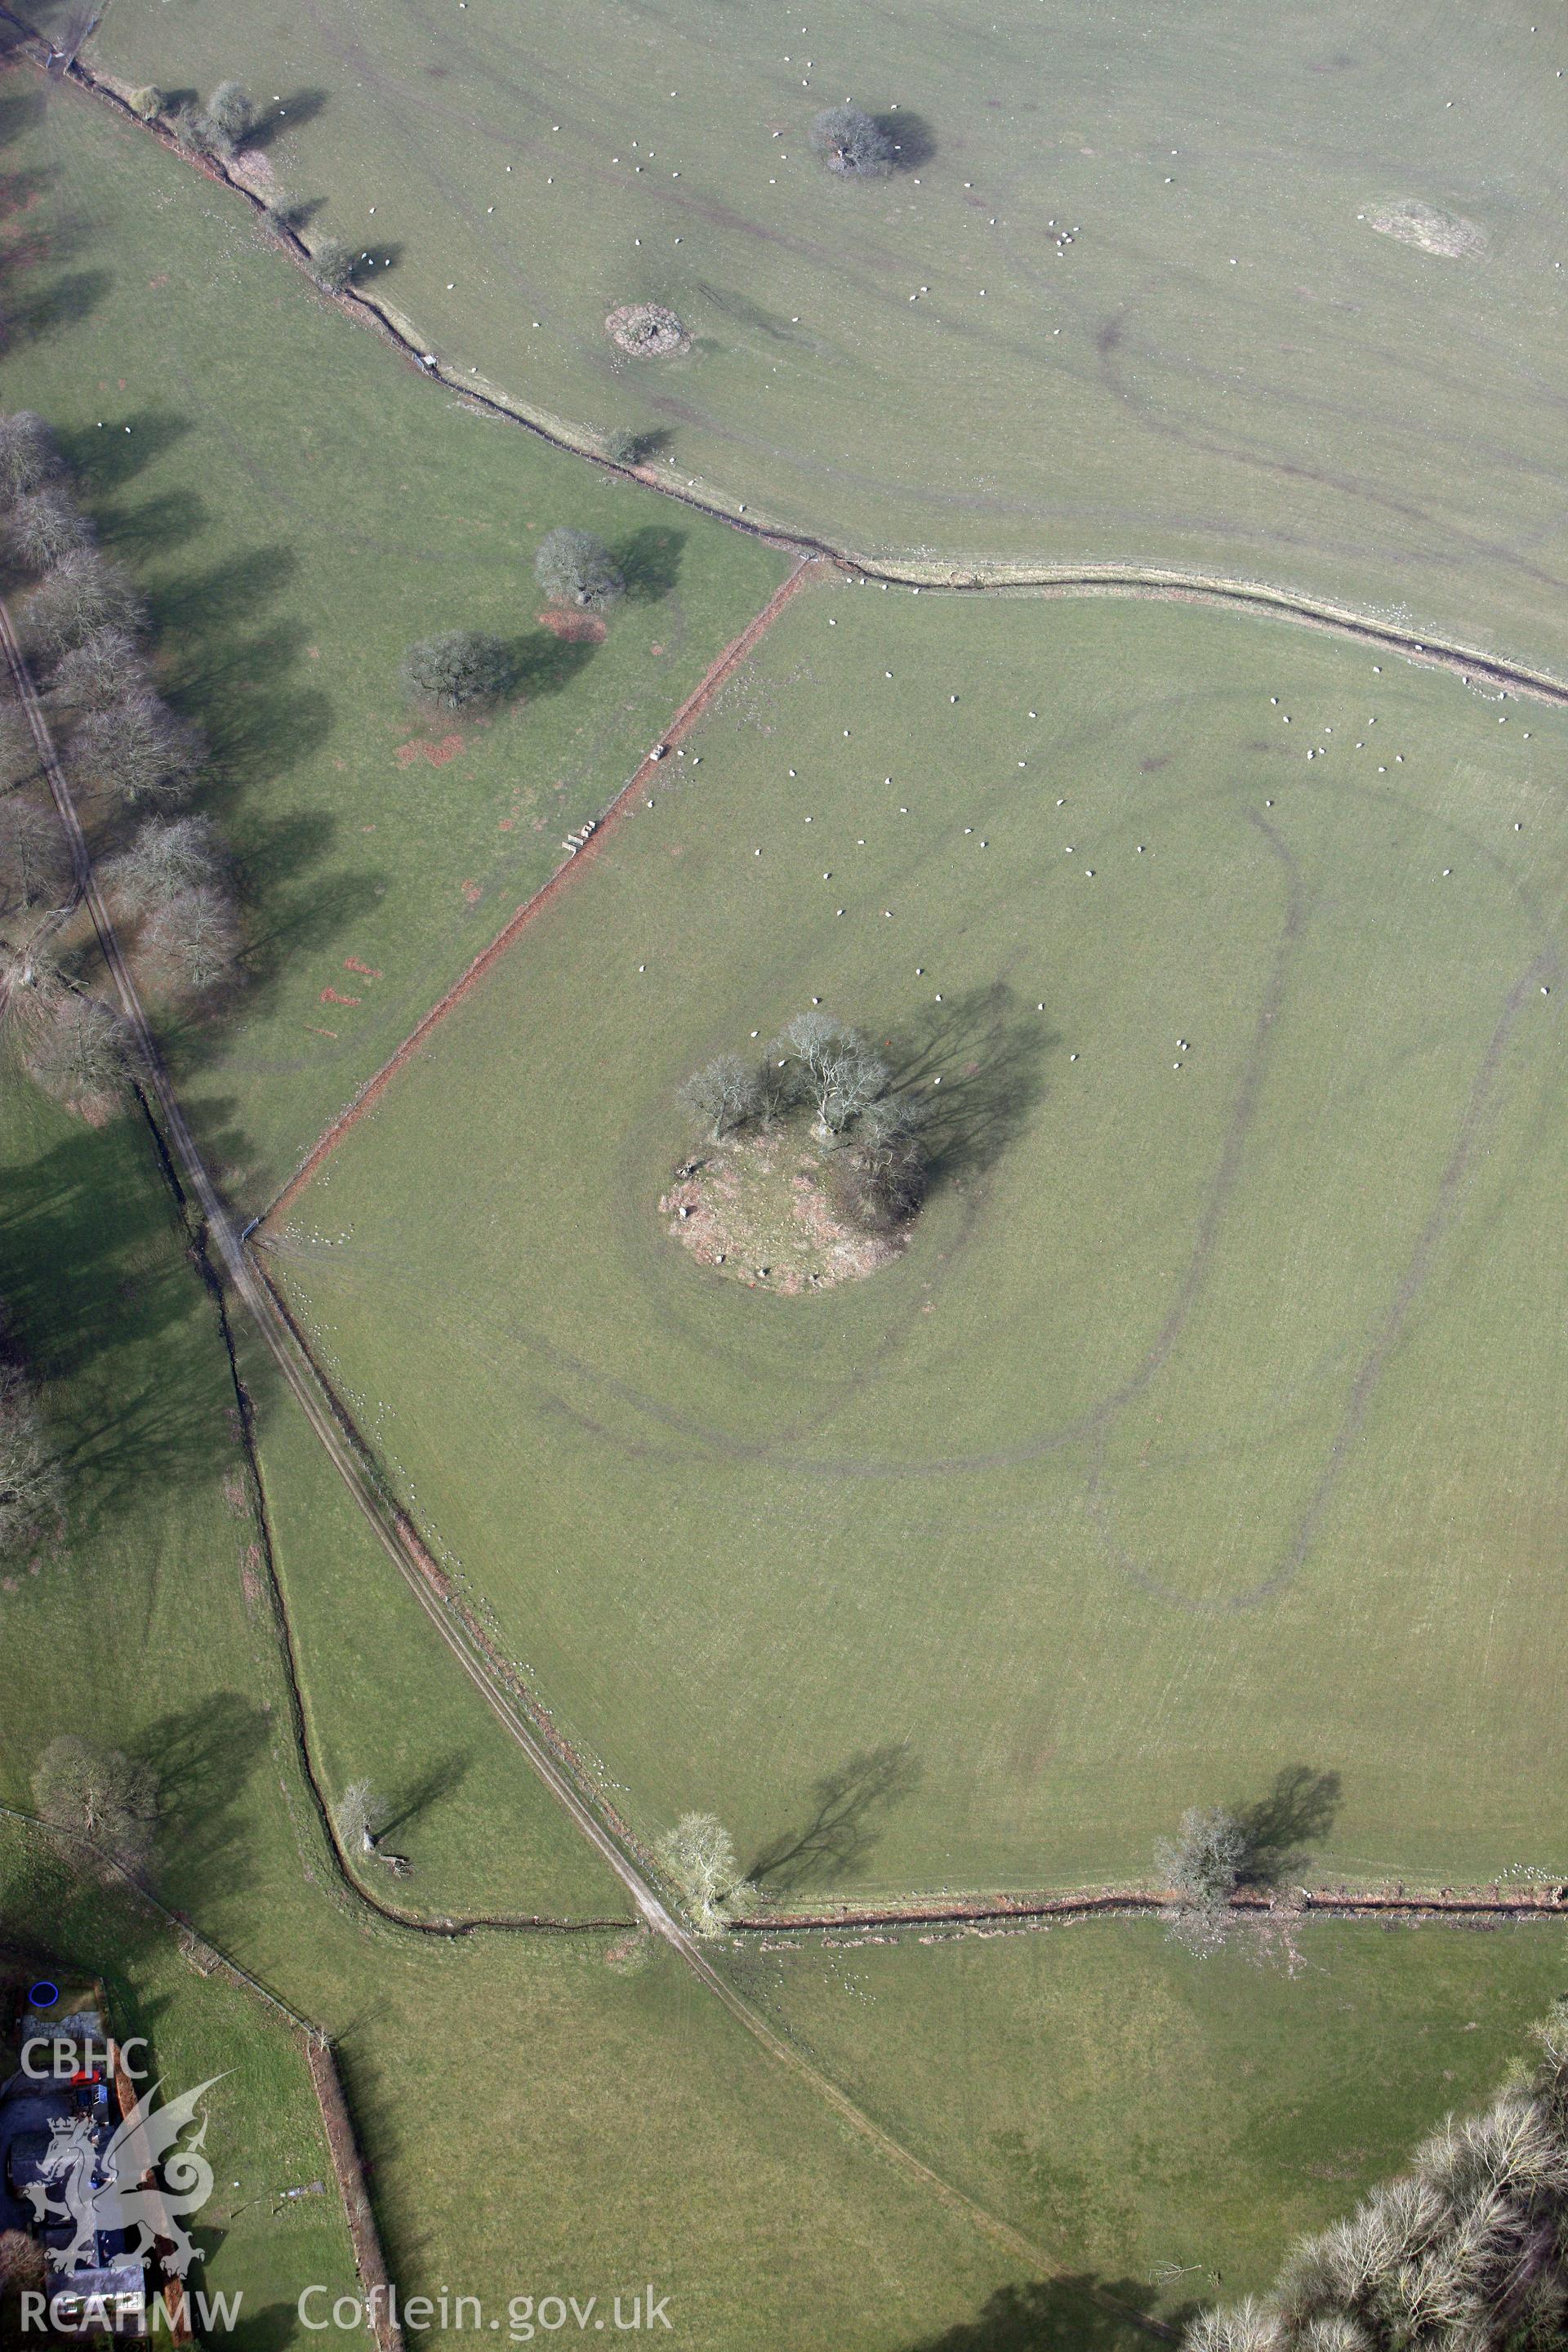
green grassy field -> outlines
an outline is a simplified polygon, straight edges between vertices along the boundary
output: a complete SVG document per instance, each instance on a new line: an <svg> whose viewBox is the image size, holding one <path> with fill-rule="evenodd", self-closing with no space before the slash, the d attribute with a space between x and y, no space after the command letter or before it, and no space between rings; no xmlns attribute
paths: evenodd
<svg viewBox="0 0 1568 2352"><path fill-rule="evenodd" d="M1515 8L1481 29L1457 0L1369 15L1342 0L1298 15L1217 0L1120 14L1012 0L986 15L831 0L798 19L751 0L723 12L594 5L537 19L494 0L429 11L346 5L216 13L195 0L116 0L88 54L126 81L187 89L237 73L265 109L268 163L288 188L329 200L318 226L394 259L374 280L440 356L570 427L655 424L669 432L671 473L722 500L861 551L963 560L1122 561L1268 580L1562 666L1564 540L1550 486L1560 430L1554 354L1562 331L1561 23ZM812 115L847 95L904 130L903 170L884 183L845 186L820 169L806 143ZM603 327L614 303L648 298L674 305L696 340L676 362L621 362ZM1479 232L1482 248L1458 258L1378 234L1373 218L1411 203ZM37 0L36 19L60 27L68 0Z"/></svg>
<svg viewBox="0 0 1568 2352"><path fill-rule="evenodd" d="M153 2074L170 2097L220 2076L206 2102L205 2152L215 2175L214 2193L191 2229L202 2254L190 2283L211 2295L240 2295L242 2317L231 2338L237 2347L289 2341L262 2315L291 2307L300 2280L316 2277L340 2294L357 2287L353 2252L314 2091L300 2039L287 2022L220 1971L204 1978L180 1953L174 1932L156 1924L144 1908L125 1894L70 1882L54 1842L14 1821L0 1822L0 1873L6 1937L28 1944L37 1967L60 1967L63 1952L76 1967L102 1979L108 2000L107 2028L119 2038L147 2035Z"/></svg>
<svg viewBox="0 0 1568 2352"><path fill-rule="evenodd" d="M12 247L27 257L5 369L8 403L38 408L58 429L105 540L149 592L168 691L208 729L216 753L208 805L238 852L250 951L243 996L169 1038L187 1105L237 1203L258 1210L352 1092L561 859L563 831L605 806L719 652L763 604L786 568L771 551L476 414L425 382L321 299L228 194L88 99L16 67L4 81L0 169L15 176ZM494 629L516 644L525 686L517 706L489 721L420 718L401 696L395 668L411 639L458 625ZM636 588L599 646L560 645L542 626L531 557L541 533L563 521L598 531L626 558Z"/></svg>
<svg viewBox="0 0 1568 2352"><path fill-rule="evenodd" d="M0 1797L27 1807L36 1757L55 1732L81 1729L89 1692L92 1738L153 1759L163 1790L156 1891L262 1980L333 2032L399 2287L484 2295L668 2289L689 2341L717 2351L797 2324L805 2343L895 2347L980 2305L1010 2274L983 2242L857 2147L661 1952L622 1972L615 1930L575 1940L490 1933L456 1945L379 1922L340 1888L300 1775L232 1421L233 1393L211 1304L186 1262L144 1136L132 1121L90 1133L6 1083L0 1286L68 1446L70 1534L0 1582L0 1627L12 1670L0 1739ZM396 1891L416 1907L621 1915L618 1888L560 1824L370 1549L247 1359L260 1401L264 1475L284 1580L299 1616L307 1705L332 1769L371 1772L402 1800L424 1788L420 1811L396 1835L417 1869ZM0 1848L0 1913L5 1937L108 1977L120 2021L152 2034L153 2061L172 2076L237 2066L240 2081L223 2098L210 2284L247 2295L238 2345L301 2342L292 2300L311 2281L349 2286L340 2208L310 2199L273 2216L270 2191L323 2174L295 2062L241 1996L195 1976L134 1908L83 1891L49 1864L34 1833L6 1828Z"/></svg>
<svg viewBox="0 0 1568 2352"><path fill-rule="evenodd" d="M858 1889L1093 1881L1148 1868L1151 1839L1184 1803L1255 1800L1285 1767L1340 1775L1343 1798L1321 1853L1337 1870L1467 1876L1551 1859L1559 1734L1552 1663L1563 1623L1553 1524L1561 1481L1562 1286L1548 1242L1559 1122L1562 720L1303 630L1169 605L942 598L840 586L795 600L646 808L638 806L330 1159L278 1236L275 1263L448 1551L489 1599L543 1698L649 1832L693 1803L724 1812L749 1855L812 1817L816 1785L885 1747L905 1759L838 1874ZM667 1234L656 1203L687 1140L673 1087L704 1056L763 1037L813 997L868 1026L921 1091L941 1081L937 1191L909 1255L866 1283L786 1299L705 1273Z"/></svg>
<svg viewBox="0 0 1568 2352"><path fill-rule="evenodd" d="M1152 1837L1189 1801L1253 1802L1304 1774L1317 1868L1464 1879L1560 1864L1563 1283L1557 1252L1565 720L1286 625L1178 605L920 599L824 584L809 591L638 806L434 1039L267 1240L287 1286L394 1478L608 1795L650 1837L688 1805L712 1806L777 1896L1146 1874ZM447 1939L377 1917L342 1885L308 1785L269 1600L265 1535L292 1627L311 1758L328 1795L365 1776L397 1814L414 1875L380 1889L423 1914L620 1917L625 1893L551 1807L353 1510L243 1328L234 1335L255 1407L265 1526L258 1522L215 1306L191 1264L142 1128L77 1126L0 1072L0 1288L65 1435L70 1527L0 1576L0 1797L26 1805L34 1762L55 1731L82 1723L159 1769L158 1893L335 2038L392 2268L404 2294L664 2296L695 2352L1131 2352L1137 2315L1268 2273L1286 2236L1342 2210L1447 2105L1490 2088L1523 2023L1563 1988L1559 1930L1391 1935L1314 1923L1299 1969L1195 1961L1129 1921L1041 1936L731 1957L737 1982L879 2123L1061 2265L1037 2279L869 2150L758 2047L677 1957L617 1928ZM856 544L987 555L1101 555L1264 574L1557 659L1543 111L1550 37L1489 26L1484 56L1447 6L1369 28L1338 3L1274 56L1233 7L1137 29L1014 11L988 41L934 15L833 12L810 51L871 100L925 116L935 152L879 192L806 170L778 26L742 7L727 42L598 8L526 34L483 1L431 20L315 9L280 19L119 0L98 36L101 57L136 78L208 82L235 67L291 108L268 152L326 228L359 220L399 248L384 289L464 367L595 425L662 423L680 470ZM108 542L149 584L170 694L210 727L250 910L251 984L212 1023L170 1032L184 1095L235 1199L258 1207L333 1112L552 865L784 573L756 543L485 422L318 299L235 199L78 94L16 69L0 82L0 172L12 206L6 398L58 424ZM937 1188L910 1251L874 1280L791 1300L707 1276L665 1232L656 1203L688 1146L674 1083L819 995L941 1082ZM106 1979L171 2077L237 2070L215 2106L211 2285L245 2289L241 2352L305 2342L293 2298L311 2280L346 2286L349 2250L333 2198L276 2200L324 2170L308 2087L289 2042L135 1915L72 1884L0 1823L0 1927ZM517 632L531 685L490 726L426 729L398 700L404 644L431 627ZM586 523L628 554L639 589L586 659L551 650L530 563L538 533ZM679 302L697 348L667 374L614 374L598 320L640 292ZM1421 194L1487 229L1484 260L1428 257L1350 224L1365 201ZM629 145L668 67L678 93L640 177ZM1059 262L1039 215L1084 222Z"/></svg>
<svg viewBox="0 0 1568 2352"><path fill-rule="evenodd" d="M1247 1941L1197 1964L1150 1923L1089 1921L1042 1935L858 1946L829 1955L751 1958L742 1973L749 1990L881 2121L945 2174L1047 2245L1067 2245L1091 2275L1142 2283L1156 2309L1219 2298L1230 2303L1270 2280L1289 2239L1347 2210L1357 2178L1391 2176L1446 2113L1481 2103L1525 2048L1525 2029L1563 1990L1566 1959L1561 1929L1549 1925L1490 1933L1309 1923L1296 1930L1297 1960L1261 1965Z"/></svg>

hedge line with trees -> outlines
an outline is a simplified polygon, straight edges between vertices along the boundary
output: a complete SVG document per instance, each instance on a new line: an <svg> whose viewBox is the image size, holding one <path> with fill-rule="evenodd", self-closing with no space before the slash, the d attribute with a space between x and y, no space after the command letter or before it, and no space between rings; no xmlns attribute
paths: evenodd
<svg viewBox="0 0 1568 2352"><path fill-rule="evenodd" d="M1449 2118L1417 2150L1406 2173L1373 2189L1349 2218L1299 2241L1267 2294L1196 2318L1184 2337L1184 2352L1560 2352L1568 2339L1568 2001L1560 2000L1534 2033L1535 2063L1521 2063L1492 2104L1477 2116Z"/></svg>
<svg viewBox="0 0 1568 2352"><path fill-rule="evenodd" d="M27 411L0 416L0 522L10 568L32 582L24 625L43 676L50 719L115 910L179 988L201 993L234 975L241 945L229 864L216 829L204 818L177 814L199 784L208 754L200 729L171 709L157 693L145 647L147 608L131 578L97 549L90 523L78 509L65 465L45 421ZM63 829L43 789L37 759L11 752L31 741L19 711L7 737L0 798L0 999L34 1079L67 1105L98 1116L122 1096L129 1071L127 1033L118 1010L92 993L73 968L66 927L75 903L74 876ZM239 115L220 89L210 102L215 121L233 127Z"/></svg>

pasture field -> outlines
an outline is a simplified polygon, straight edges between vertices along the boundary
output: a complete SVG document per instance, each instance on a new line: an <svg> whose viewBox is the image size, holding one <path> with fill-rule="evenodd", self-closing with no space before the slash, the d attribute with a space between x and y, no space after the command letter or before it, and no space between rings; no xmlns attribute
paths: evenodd
<svg viewBox="0 0 1568 2352"><path fill-rule="evenodd" d="M208 729L216 756L207 805L237 849L247 910L248 985L216 1016L163 1024L186 1106L237 1205L258 1210L340 1107L560 859L563 832L605 804L726 643L750 621L784 573L784 560L757 543L552 450L530 434L468 412L347 321L265 237L241 203L86 96L16 66L0 85L1 161L21 200L5 234L24 260L6 369L8 404L37 407L58 427L105 541L148 591L170 698ZM396 665L410 640L454 625L492 629L514 643L523 690L491 721L420 718L401 695ZM541 533L563 521L598 531L626 558L635 590L598 645L560 643L542 625L531 557Z"/></svg>
<svg viewBox="0 0 1568 2352"><path fill-rule="evenodd" d="M1005 2260L858 2147L660 1950L612 1967L620 1930L574 1937L491 1933L456 1943L382 1922L340 1888L299 1769L275 1636L258 1591L258 1565L216 1316L189 1266L142 1131L129 1120L92 1133L6 1081L0 1286L69 1444L69 1535L0 1585L8 1699L0 1735L0 1800L27 1808L37 1755L58 1731L80 1728L90 1692L93 1738L153 1759L163 1793L155 1891L263 1981L334 2034L392 2266L405 2293L449 2284L484 2296L625 2290L658 2279L698 2347L738 2347L791 2326L810 2350L856 2343L888 2352L980 2306L1011 2275ZM307 1707L334 1768L374 1771L402 1799L426 1786L421 1812L395 1839L416 1861L413 1906L618 1915L618 1888L571 1847L528 1771L490 1745L489 1723L387 1569L376 1583L316 1465L263 1393L262 1468L286 1585L301 1610ZM134 1905L94 1893L52 1865L41 1834L0 1822L0 1912L5 1937L100 1972L173 2080L238 2067L239 2084L214 2093L215 2146L223 2149L210 2284L242 2289L269 2347L313 2340L294 2324L293 2297L312 2279L349 2286L340 2206L311 2198L273 2211L276 2189L325 2176L290 2056L242 1996L195 1976ZM315 1527L308 1576L296 1546Z"/></svg>
<svg viewBox="0 0 1568 2352"><path fill-rule="evenodd" d="M396 1883L373 1865L366 1880L380 1897L418 1915L631 1919L625 1889L539 1783L488 1708L471 1693L357 1510L294 1400L280 1392L261 1420L259 1453L274 1563L292 1633L312 1753L324 1785L336 1796L355 1779L367 1779L390 1809L386 1844L412 1861L413 1876ZM275 1374L258 1340L242 1330L238 1355L247 1381L265 1399L272 1394Z"/></svg>
<svg viewBox="0 0 1568 2352"><path fill-rule="evenodd" d="M1040 1935L858 1945L831 1954L750 1957L742 1972L747 1990L879 2119L955 2182L1049 2246L1069 2246L1084 2273L1143 2284L1156 2310L1255 2291L1268 2282L1291 2235L1322 2226L1353 2204L1360 2182L1392 2176L1446 2114L1482 2104L1527 2046L1526 2030L1563 1990L1563 1933L1554 1923L1484 1932L1310 1922L1295 1930L1297 1958L1261 1965L1247 1938L1197 1965L1152 1922L1096 1920Z"/></svg>
<svg viewBox="0 0 1568 2352"><path fill-rule="evenodd" d="M86 55L123 82L188 90L237 74L264 108L266 164L289 190L328 201L311 233L339 232L377 257L374 289L441 358L580 437L611 424L663 428L669 476L720 503L867 554L941 564L1112 562L1219 572L1413 616L1418 627L1563 667L1564 534L1552 485L1563 416L1556 362L1563 314L1562 19L1436 0L1373 15L1346 0L1262 16L1244 0L1158 0L1133 12L1007 0L984 13L832 0L793 17L770 5L628 7L608 0L543 13L484 0L429 11L342 0L337 5L215 11L198 0L115 0ZM903 131L901 170L885 182L847 185L821 169L806 142L815 112L848 96ZM646 299L673 306L694 337L687 357L626 362L604 332L611 307ZM34 0L33 19L61 32L71 0Z"/></svg>
<svg viewBox="0 0 1568 2352"><path fill-rule="evenodd" d="M1170 604L923 596L839 584L797 596L660 780L395 1081L266 1238L274 1265L447 1556L495 1609L508 1650L644 1835L696 1804L724 1814L746 1859L791 1843L833 1790L864 1793L827 1876L778 1872L773 1893L1098 1884L1149 1872L1151 1842L1187 1802L1250 1802L1293 1767L1341 1783L1312 1843L1326 1870L1464 1880L1552 1860L1563 1733L1556 1703L1564 1281L1552 1241L1559 1189L1564 719L1318 633ZM871 1280L793 1299L714 1276L674 1244L656 1206L689 1140L673 1090L709 1055L763 1040L815 999L866 1026L933 1108L939 1182L910 1250Z"/></svg>
<svg viewBox="0 0 1568 2352"><path fill-rule="evenodd" d="M62 1955L105 1983L111 2029L122 2039L140 2032L149 2037L148 2057L170 2096L222 2075L205 2107L210 2121L205 2145L215 2176L215 2192L191 2230L203 2256L190 2282L211 2295L240 2295L252 2326L269 2305L274 2314L292 2305L300 2278L319 2278L336 2293L352 2294L357 2285L352 2247L305 2055L295 2032L252 1995L217 1972L204 1979L180 1954L173 1931L153 1925L147 1911L128 1895L71 1880L50 1841L10 1820L0 1822L0 1886L4 1889L5 1937L57 1967ZM237 2347L263 2340L243 2320L231 2338ZM279 2191L301 2188L307 2194L285 2200ZM285 2344L275 2325L264 2340Z"/></svg>

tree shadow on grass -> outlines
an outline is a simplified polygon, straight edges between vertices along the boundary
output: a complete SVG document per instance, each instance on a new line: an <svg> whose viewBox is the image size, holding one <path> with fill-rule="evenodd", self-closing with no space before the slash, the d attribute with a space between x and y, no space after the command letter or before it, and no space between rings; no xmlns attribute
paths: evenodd
<svg viewBox="0 0 1568 2352"><path fill-rule="evenodd" d="M208 1480L232 1443L228 1392L211 1328L196 1324L212 1311L175 1243L167 1198L148 1160L144 1137L121 1138L83 1127L69 1132L26 1165L8 1169L0 1193L0 1285L18 1340L45 1384L45 1402L66 1454L69 1538L77 1549L112 1535L126 1496L153 1481L184 1485ZM122 1128L139 1117L133 1109L122 1114Z"/></svg>
<svg viewBox="0 0 1568 2352"><path fill-rule="evenodd" d="M104 551L132 568L150 555L166 554L198 534L208 520L205 503L194 489L175 487L131 506L100 508L96 518L100 541Z"/></svg>
<svg viewBox="0 0 1568 2352"><path fill-rule="evenodd" d="M328 104L330 93L319 88L308 88L289 92L282 100L279 112L269 110L260 116L247 133L242 144L247 149L268 149L285 132L291 133L318 118Z"/></svg>
<svg viewBox="0 0 1568 2352"><path fill-rule="evenodd" d="M414 1783L395 1799L390 1816L383 1824L378 1834L382 1841L416 1823L427 1811L458 1790L470 1770L470 1759L465 1755L453 1753L427 1768Z"/></svg>
<svg viewBox="0 0 1568 2352"><path fill-rule="evenodd" d="M934 129L927 118L914 111L900 110L874 116L878 127L892 143L894 150L894 168L900 172L917 172L935 159L938 150Z"/></svg>
<svg viewBox="0 0 1568 2352"><path fill-rule="evenodd" d="M270 1737L269 1718L259 1706L231 1690L206 1695L197 1706L167 1714L148 1727L136 1741L136 1752L157 1773L159 1787L159 1866L161 1877L205 1904L215 1897L243 1892L252 1882L253 1871L247 1849L252 1828L243 1811L247 1789L267 1753Z"/></svg>
<svg viewBox="0 0 1568 2352"><path fill-rule="evenodd" d="M905 1744L890 1744L858 1753L814 1784L811 1811L802 1823L782 1833L761 1851L746 1869L745 1877L772 1895L782 1896L812 1881L832 1881L866 1861L882 1835L881 1814L912 1796L921 1783L923 1767Z"/></svg>
<svg viewBox="0 0 1568 2352"><path fill-rule="evenodd" d="M625 580L627 600L637 603L656 603L670 593L677 585L686 532L658 525L646 526L617 545L611 552Z"/></svg>
<svg viewBox="0 0 1568 2352"><path fill-rule="evenodd" d="M559 635L546 628L506 643L506 698L527 701L564 689L592 662L598 640L597 635Z"/></svg>
<svg viewBox="0 0 1568 2352"><path fill-rule="evenodd" d="M8 343L36 341L78 324L90 315L110 290L114 281L109 273L99 268L61 274L44 285L28 285L26 290L11 293L5 324Z"/></svg>
<svg viewBox="0 0 1568 2352"><path fill-rule="evenodd" d="M1342 1780L1336 1771L1318 1772L1301 1763L1280 1769L1266 1796L1237 1812L1248 1843L1238 1885L1259 1889L1274 1886L1305 1868L1312 1851L1330 1832L1342 1799Z"/></svg>
<svg viewBox="0 0 1568 2352"><path fill-rule="evenodd" d="M73 485L85 507L117 492L193 430L190 420L168 411L142 409L127 415L121 410L99 430L96 425L63 430L57 438Z"/></svg>
<svg viewBox="0 0 1568 2352"><path fill-rule="evenodd" d="M46 100L41 89L12 88L0 96L0 150L38 125L42 120ZM27 37L19 26L0 25L0 64L9 63L12 51Z"/></svg>
<svg viewBox="0 0 1568 2352"><path fill-rule="evenodd" d="M933 1003L890 1037L875 1042L890 1061L893 1074L890 1093L919 1109L931 1185L984 1172L1024 1131L1047 1091L1046 1059L1061 1038L1045 1015L1024 1008L1011 988L1001 982L966 992L942 1006Z"/></svg>
<svg viewBox="0 0 1568 2352"><path fill-rule="evenodd" d="M1197 2305L1154 2313L1158 2292L1140 2279L1105 2277L1089 2270L1001 2288L990 2298L979 2315L909 2347L909 2352L1129 2352L1160 2340L1175 2343Z"/></svg>

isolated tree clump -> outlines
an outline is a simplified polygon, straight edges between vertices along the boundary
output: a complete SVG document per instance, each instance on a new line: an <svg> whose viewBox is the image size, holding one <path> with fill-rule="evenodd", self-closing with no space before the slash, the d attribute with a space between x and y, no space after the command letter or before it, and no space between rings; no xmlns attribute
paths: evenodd
<svg viewBox="0 0 1568 2352"><path fill-rule="evenodd" d="M58 1515L63 1481L58 1455L35 1388L19 1357L9 1348L0 1329L0 1559L10 1559L36 1540Z"/></svg>
<svg viewBox="0 0 1568 2352"><path fill-rule="evenodd" d="M494 635L473 630L449 631L410 646L402 659L401 675L405 688L416 699L453 709L496 701L503 695L510 681L510 658L504 643Z"/></svg>
<svg viewBox="0 0 1568 2352"><path fill-rule="evenodd" d="M553 603L599 610L616 602L625 593L625 581L605 544L594 535L567 527L558 527L544 537L536 551L535 572L541 585Z"/></svg>
<svg viewBox="0 0 1568 2352"><path fill-rule="evenodd" d="M27 604L27 620L47 654L58 656L77 646L100 629L113 628L138 635L145 623L145 608L141 595L124 572L92 550L76 550L62 556Z"/></svg>
<svg viewBox="0 0 1568 2352"><path fill-rule="evenodd" d="M92 528L79 513L68 494L54 484L48 484L16 497L9 516L8 537L13 551L27 569L45 571L68 553L92 545Z"/></svg>
<svg viewBox="0 0 1568 2352"><path fill-rule="evenodd" d="M151 673L148 663L132 636L122 626L108 625L94 629L78 645L71 646L57 662L48 679L49 693L78 709L102 709L148 688Z"/></svg>
<svg viewBox="0 0 1568 2352"><path fill-rule="evenodd" d="M40 1815L54 1826L91 1843L90 1859L106 1880L116 1876L113 1864L135 1874L150 1858L156 1827L158 1793L155 1775L149 1765L114 1749L98 1750L76 1735L65 1735L53 1740L43 1753L34 1777L34 1796Z"/></svg>
<svg viewBox="0 0 1568 2352"><path fill-rule="evenodd" d="M39 490L62 474L64 467L49 427L36 413L25 410L0 415L0 497L7 505L20 497Z"/></svg>
<svg viewBox="0 0 1568 2352"><path fill-rule="evenodd" d="M1407 2173L1373 2189L1349 2219L1298 2242L1268 2294L1228 2310L1205 2312L1186 2330L1183 2352L1558 2352L1568 2337L1568 2002L1559 2001L1533 2036L1540 2053L1481 2114L1447 2120L1416 2152Z"/></svg>
<svg viewBox="0 0 1568 2352"><path fill-rule="evenodd" d="M631 467L639 464L647 454L654 436L647 429L622 426L606 429L602 437L602 446L605 456L616 464Z"/></svg>
<svg viewBox="0 0 1568 2352"><path fill-rule="evenodd" d="M376 1795L369 1780L362 1778L347 1784L332 1815L341 1843L353 1853L374 1853L386 1817L387 1808Z"/></svg>
<svg viewBox="0 0 1568 2352"><path fill-rule="evenodd" d="M205 762L205 740L197 724L179 719L156 695L140 689L120 701L88 714L70 739L69 760L73 772L88 782L118 794L129 804L174 805L188 795Z"/></svg>
<svg viewBox="0 0 1568 2352"><path fill-rule="evenodd" d="M1180 1907L1171 1917L1170 1933L1196 1951L1213 1949L1225 1938L1230 1899L1239 1885L1249 1857L1250 1839L1245 1825L1233 1814L1219 1807L1205 1809L1190 1808L1184 1813L1176 1839L1156 1842L1155 1863L1180 1901Z"/></svg>
<svg viewBox="0 0 1568 2352"><path fill-rule="evenodd" d="M755 1891L742 1877L731 1837L716 1815L693 1811L684 1815L659 1841L655 1853L661 1869L679 1891L699 1936L720 1933L729 1919L746 1915L754 1906Z"/></svg>
<svg viewBox="0 0 1568 2352"><path fill-rule="evenodd" d="M339 296L348 290L353 282L356 257L352 247L340 237L327 236L310 251L310 271L316 282L325 292Z"/></svg>
<svg viewBox="0 0 1568 2352"><path fill-rule="evenodd" d="M847 102L821 111L812 123L809 136L812 146L832 171L844 176L865 178L885 176L894 167L895 145L888 132L876 120L854 105Z"/></svg>

